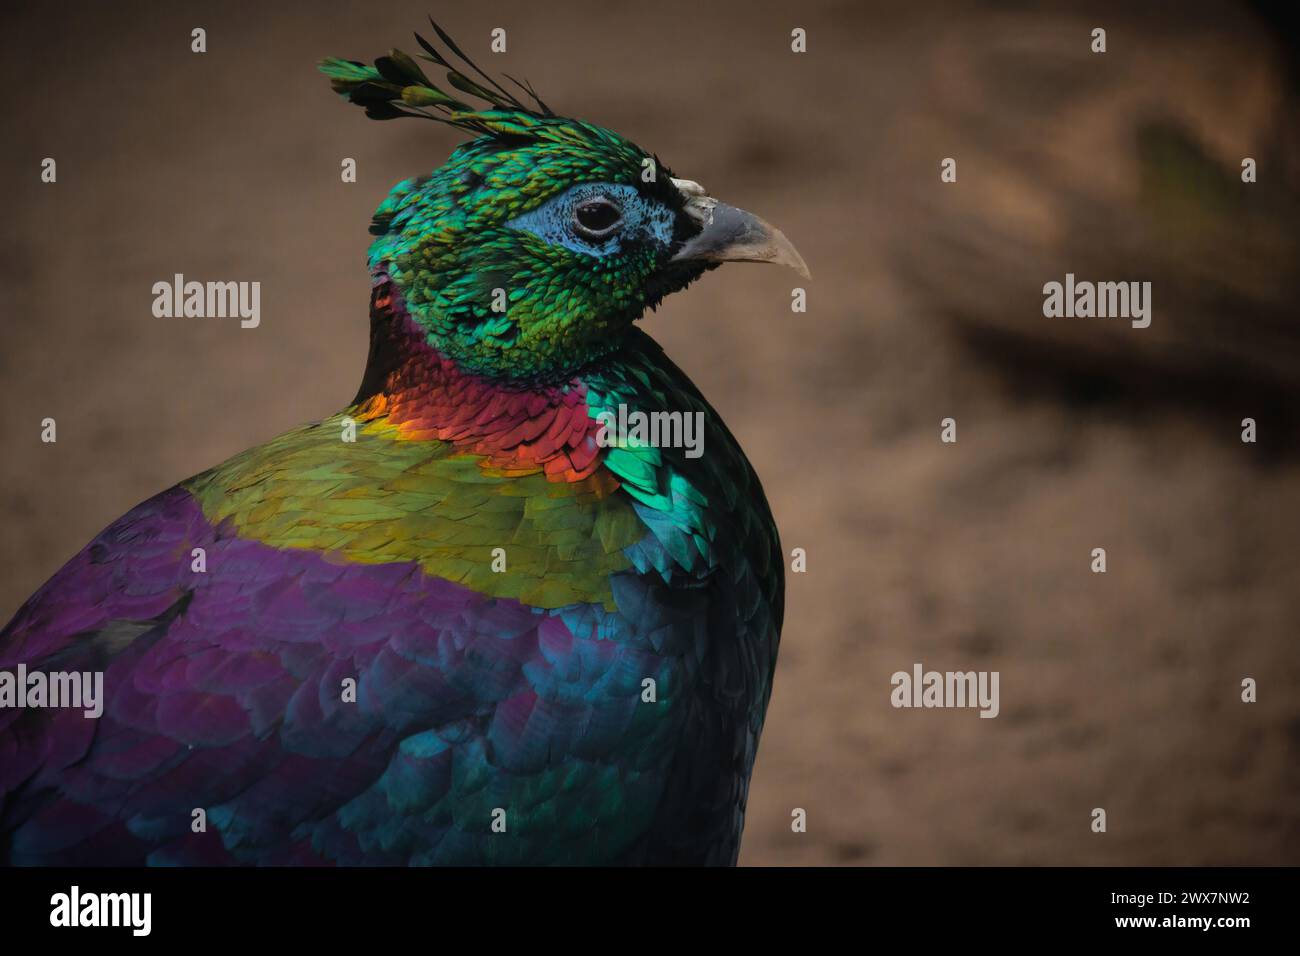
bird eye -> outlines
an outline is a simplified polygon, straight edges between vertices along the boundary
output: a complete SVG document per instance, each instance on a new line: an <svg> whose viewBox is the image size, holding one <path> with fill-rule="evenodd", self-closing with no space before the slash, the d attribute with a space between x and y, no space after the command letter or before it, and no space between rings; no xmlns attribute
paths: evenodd
<svg viewBox="0 0 1300 956"><path fill-rule="evenodd" d="M607 237L622 221L621 212L617 206L605 199L599 198L584 202L577 207L574 213L574 222L579 233L588 239L599 239Z"/></svg>

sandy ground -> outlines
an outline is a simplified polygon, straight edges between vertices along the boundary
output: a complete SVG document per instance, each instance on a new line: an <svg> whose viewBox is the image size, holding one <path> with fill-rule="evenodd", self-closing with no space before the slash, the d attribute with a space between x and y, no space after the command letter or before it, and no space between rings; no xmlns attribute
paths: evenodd
<svg viewBox="0 0 1300 956"><path fill-rule="evenodd" d="M1300 655L1295 385L1294 174L1273 163L1246 208L1231 205L1199 233L1195 213L1146 202L1169 166L1138 127L1168 119L1219 168L1218 188L1235 197L1238 155L1275 155L1285 95L1266 32L1243 14L1132 21L1115 6L1071 18L940 3L884 12L858 4L562 3L440 4L438 14L468 50L484 52L491 27L507 28L510 48L491 65L530 78L553 106L617 128L720 196L780 224L812 266L808 314L791 315L789 274L729 266L671 300L645 323L722 412L761 474L787 548L807 549L808 572L789 576L783 651L751 796L742 864L1211 864L1300 862ZM385 4L241 5L46 4L0 14L7 96L0 187L9 223L0 240L0 429L0 617L4 617L113 517L154 492L297 423L330 414L354 394L366 348L366 222L392 182L439 165L456 139L428 123L372 123L335 101L311 65L326 53L368 59L408 40L427 12L424 1ZM1152 334L1041 318L1041 284L1071 269L1098 279L1157 278ZM261 280L263 325L153 318L150 285L173 274ZM1001 714L891 708L889 675L912 666L1000 672ZM1087 59L1092 20L1109 25L1109 59ZM938 183L938 160L958 157L958 183ZM42 157L58 158L58 185L37 181ZM190 27L208 29L208 54L189 53ZM808 30L809 53L789 53L791 27ZM39 443L39 421L57 418L59 443ZM360 182L339 183L343 156L357 158ZM1258 444L1237 440L1246 415L1259 419ZM958 442L939 442L939 420L957 419ZM1258 680L1258 703L1239 702L1242 678ZM1108 833L1090 832L1092 808L1107 809ZM1108 573L1089 572L1094 547L1107 549ZM807 833L791 832L792 809L807 810ZM1247 268L1223 250L1247 247ZM1179 195L1204 195L1205 176Z"/></svg>

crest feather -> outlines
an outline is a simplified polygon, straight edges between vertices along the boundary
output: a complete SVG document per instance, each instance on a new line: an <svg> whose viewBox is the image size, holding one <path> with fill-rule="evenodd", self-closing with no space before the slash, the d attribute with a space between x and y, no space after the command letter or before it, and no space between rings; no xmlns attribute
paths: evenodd
<svg viewBox="0 0 1300 956"><path fill-rule="evenodd" d="M317 67L329 79L333 90L347 100L363 107L370 118L380 120L408 117L432 120L474 133L495 136L528 136L536 121L557 118L529 84L505 75L534 105L523 102L470 60L439 25L430 18L432 27L450 54L484 82L474 79L418 33L414 37L425 52L416 56L446 70L446 82L453 90L488 104L484 109L450 94L431 82L413 58L397 48L376 59L373 67L352 59L326 58Z"/></svg>

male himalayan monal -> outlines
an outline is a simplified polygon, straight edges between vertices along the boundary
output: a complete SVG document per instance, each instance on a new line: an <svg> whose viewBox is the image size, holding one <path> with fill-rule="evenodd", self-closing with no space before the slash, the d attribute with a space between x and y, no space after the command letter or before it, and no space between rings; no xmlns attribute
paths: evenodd
<svg viewBox="0 0 1300 956"><path fill-rule="evenodd" d="M734 437L688 378L635 323L645 310L727 260L774 262L808 270L784 234L755 216L717 201L616 132L554 114L529 86L506 77L528 104L477 68L435 24L443 49L416 37L458 95L435 87L412 57L394 50L371 65L331 58L319 64L335 91L376 119L421 116L473 134L437 171L396 185L372 218L370 352L358 396L342 412L259 445L144 502L110 525L33 595L0 635L0 672L54 675L102 673L102 714L33 705L0 708L0 859L10 864L222 865L731 864L737 860L750 777L771 689L783 612L783 562L776 528L758 479ZM703 422L702 443L692 451L617 430L659 412Z"/></svg>

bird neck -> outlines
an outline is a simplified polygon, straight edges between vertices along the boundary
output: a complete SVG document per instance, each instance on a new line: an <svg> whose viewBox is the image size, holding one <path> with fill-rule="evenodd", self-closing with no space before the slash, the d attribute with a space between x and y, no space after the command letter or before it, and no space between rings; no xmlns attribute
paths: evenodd
<svg viewBox="0 0 1300 956"><path fill-rule="evenodd" d="M428 342L428 337L405 308L400 291L386 274L378 274L372 290L370 347L366 370L352 408L361 422L381 422L395 428L397 440L450 443L465 453L483 456L485 466L505 474L545 473L551 480L576 481L588 477L599 467L598 421L589 414L586 385L577 378L562 384L525 384L505 382L463 370Z"/></svg>

